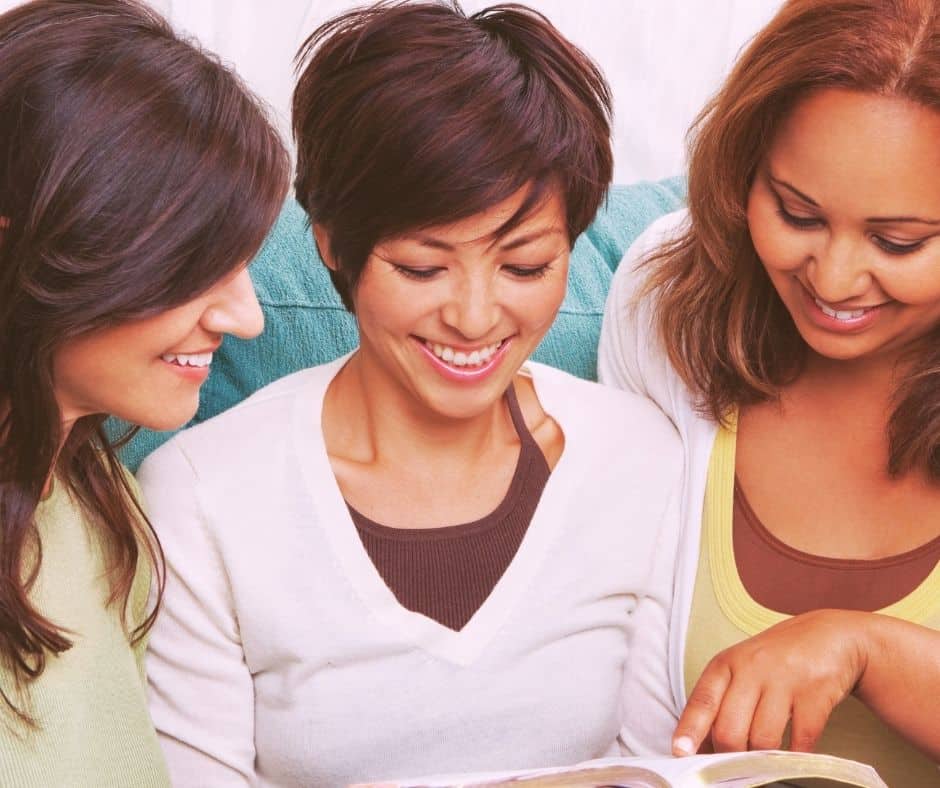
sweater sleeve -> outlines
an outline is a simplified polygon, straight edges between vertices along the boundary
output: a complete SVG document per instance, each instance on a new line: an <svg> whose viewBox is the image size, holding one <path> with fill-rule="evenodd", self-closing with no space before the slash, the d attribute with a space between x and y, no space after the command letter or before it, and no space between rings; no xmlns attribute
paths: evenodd
<svg viewBox="0 0 940 788"><path fill-rule="evenodd" d="M670 754L672 735L678 716L670 675L670 665L675 656L670 651L676 570L682 519L682 480L676 480L676 491L659 525L659 536L645 596L639 600L634 615L634 638L625 672L622 696L624 725L620 735L620 742L625 754L643 756ZM614 277L606 305L599 350L598 370L601 383L631 391L652 400L681 432L688 409L688 393L671 365L655 330L652 297L641 293L646 275L641 262L661 244L675 237L684 225L687 213L680 211L661 218L647 229L628 250Z"/></svg>
<svg viewBox="0 0 940 788"><path fill-rule="evenodd" d="M673 238L684 225L687 213L683 210L661 217L642 233L628 250L613 279L605 307L598 354L598 378L602 383L631 391L653 400L675 424L676 418L675 388L679 378L670 364L655 330L652 297L641 292L647 275L642 264L646 257L664 242Z"/></svg>
<svg viewBox="0 0 940 788"><path fill-rule="evenodd" d="M244 657L232 593L224 560L211 533L207 515L199 497L199 478L176 439L162 447L145 461L137 474L152 520L166 554L167 578L161 613L151 634L147 661L151 710L174 786L242 786L255 784L253 680Z"/></svg>
<svg viewBox="0 0 940 788"><path fill-rule="evenodd" d="M633 637L628 661L625 667L623 688L621 696L623 707L623 724L619 739L624 755L651 757L671 754L671 740L678 718L669 673L669 649L676 563L680 525L679 499L680 489L677 481L660 523L656 548L647 583L647 593L639 599L632 615Z"/></svg>

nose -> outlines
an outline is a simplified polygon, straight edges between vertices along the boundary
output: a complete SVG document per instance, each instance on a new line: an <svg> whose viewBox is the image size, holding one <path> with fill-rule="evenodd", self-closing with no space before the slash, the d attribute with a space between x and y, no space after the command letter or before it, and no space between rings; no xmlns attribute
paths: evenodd
<svg viewBox="0 0 940 788"><path fill-rule="evenodd" d="M252 338L260 334L264 326L264 318L251 281L247 269L242 269L233 278L220 284L214 289L213 298L203 313L202 322L205 329L215 334L231 334L237 337L247 339Z"/></svg>
<svg viewBox="0 0 940 788"><path fill-rule="evenodd" d="M453 291L441 309L442 321L466 339L480 339L490 334L500 318L500 310L494 290L494 284L488 274L466 275L455 282Z"/></svg>
<svg viewBox="0 0 940 788"><path fill-rule="evenodd" d="M817 296L823 300L833 304L849 301L866 293L872 285L872 274L864 245L858 243L851 237L834 235L810 259L806 269L807 277Z"/></svg>

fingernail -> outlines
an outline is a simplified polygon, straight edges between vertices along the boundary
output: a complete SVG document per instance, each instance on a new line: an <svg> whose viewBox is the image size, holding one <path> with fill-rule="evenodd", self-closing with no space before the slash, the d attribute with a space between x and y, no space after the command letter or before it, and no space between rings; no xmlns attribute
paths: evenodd
<svg viewBox="0 0 940 788"><path fill-rule="evenodd" d="M695 746L691 737L687 736L679 736L673 742L673 751L677 754L683 756L691 755L695 753Z"/></svg>

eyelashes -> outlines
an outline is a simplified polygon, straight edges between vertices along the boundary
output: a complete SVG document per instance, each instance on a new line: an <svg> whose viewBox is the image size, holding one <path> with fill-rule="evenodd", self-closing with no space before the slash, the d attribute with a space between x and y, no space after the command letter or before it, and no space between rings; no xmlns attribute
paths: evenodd
<svg viewBox="0 0 940 788"><path fill-rule="evenodd" d="M393 269L400 274L407 278L419 281L425 281L431 279L436 273L443 269L437 268L419 268L401 265L392 263Z"/></svg>
<svg viewBox="0 0 940 788"><path fill-rule="evenodd" d="M896 255L902 255L911 253L921 248L925 242L924 240L917 241L909 244L899 244L877 235L871 238L885 253Z"/></svg>
<svg viewBox="0 0 940 788"><path fill-rule="evenodd" d="M798 229L806 229L818 227L822 224L820 219L813 217L798 217L788 212L784 207L782 202L778 197L777 214L786 224Z"/></svg>
<svg viewBox="0 0 940 788"><path fill-rule="evenodd" d="M553 268L552 262L535 266L502 265L502 270L518 279L529 280L539 279L547 275ZM429 281L445 268L440 267L415 267L392 263L393 269L404 277L417 281Z"/></svg>
<svg viewBox="0 0 940 788"><path fill-rule="evenodd" d="M909 243L898 243L876 234L870 234L870 238L875 245L884 252L891 255L901 256L913 253L925 245L927 239L923 239ZM822 219L815 217L802 217L793 215L785 209L783 202L775 193L777 204L776 213L784 223L798 230L809 230L821 227L824 223Z"/></svg>
<svg viewBox="0 0 940 788"><path fill-rule="evenodd" d="M520 266L506 265L502 268L514 276L523 279L537 279L546 276L553 267L551 263L547 263L537 266Z"/></svg>

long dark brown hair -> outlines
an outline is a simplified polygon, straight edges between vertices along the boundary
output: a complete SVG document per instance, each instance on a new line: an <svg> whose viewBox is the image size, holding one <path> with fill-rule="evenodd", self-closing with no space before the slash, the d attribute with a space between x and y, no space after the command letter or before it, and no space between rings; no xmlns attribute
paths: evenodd
<svg viewBox="0 0 940 788"><path fill-rule="evenodd" d="M28 595L42 556L33 516L52 472L78 503L105 545L111 599L125 613L138 562L147 559L158 576L158 600L128 634L134 643L151 627L162 593L162 552L101 427L106 414L81 417L65 436L54 390L52 355L69 338L178 306L209 288L255 252L276 217L289 181L289 163L283 146L259 105L231 72L194 45L176 35L164 20L143 5L127 0L37 0L0 15L0 450L0 663L10 671L18 689L42 673L48 656L70 648L68 633L34 607ZM12 702L11 687L0 687L6 702L28 723L29 715Z"/></svg>
<svg viewBox="0 0 940 788"><path fill-rule="evenodd" d="M748 46L718 94L706 106L691 130L688 206L692 221L683 235L650 257L648 291L657 294L656 324L674 367L700 399L701 410L719 422L735 407L773 398L802 371L807 348L758 259L748 231L746 212L748 194L757 170L784 116L811 90L833 87L906 98L940 112L940 4L935 0L790 0ZM895 407L888 420L889 453L887 470L895 476L913 468L924 469L932 480L940 483L940 331L938 327L920 346L895 394Z"/></svg>
<svg viewBox="0 0 940 788"><path fill-rule="evenodd" d="M610 139L611 97L606 80L591 59L559 33L544 16L521 5L491 6L467 17L456 2L386 2L348 12L326 22L305 41L296 59L302 71L293 98L293 128L297 146L296 197L313 221L327 228L337 270L329 272L347 308L352 309L352 294L369 254L378 242L406 231L457 221L491 207L530 183L532 187L519 210L499 230L506 233L537 206L550 188L557 187L564 203L569 240L572 244L593 218L609 186L613 167Z"/></svg>

